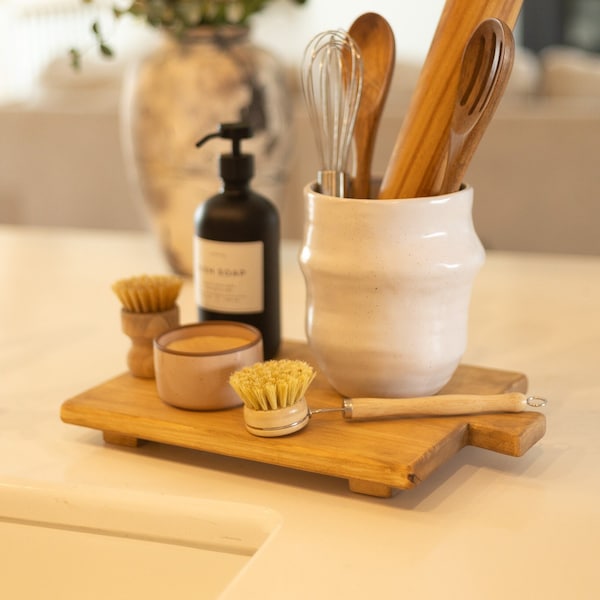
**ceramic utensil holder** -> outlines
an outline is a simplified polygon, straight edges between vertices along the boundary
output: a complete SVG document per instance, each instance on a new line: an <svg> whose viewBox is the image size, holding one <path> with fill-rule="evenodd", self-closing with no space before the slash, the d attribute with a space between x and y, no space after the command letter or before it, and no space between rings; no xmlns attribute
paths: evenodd
<svg viewBox="0 0 600 600"><path fill-rule="evenodd" d="M307 289L306 328L309 345L321 369L336 390L344 396L408 397L435 394L448 382L459 363L466 347L469 305L473 280L484 261L484 251L472 223L473 188L467 186L457 192L437 197L394 200L367 200L332 197L317 193L312 183L305 188L305 226L300 261Z"/></svg>
<svg viewBox="0 0 600 600"><path fill-rule="evenodd" d="M122 309L121 314L122 331L131 338L131 346L127 355L127 365L132 375L143 378L155 378L153 351L153 341L155 337L179 325L179 307L176 305L170 309L161 312L141 313L132 312Z"/></svg>

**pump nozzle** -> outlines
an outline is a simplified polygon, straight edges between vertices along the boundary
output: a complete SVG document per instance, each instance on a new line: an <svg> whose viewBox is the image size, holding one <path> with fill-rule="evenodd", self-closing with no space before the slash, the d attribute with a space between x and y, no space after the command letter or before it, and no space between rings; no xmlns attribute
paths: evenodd
<svg viewBox="0 0 600 600"><path fill-rule="evenodd" d="M232 140L232 150L231 154L225 154L220 157L220 172L223 179L227 182L246 182L252 178L254 171L254 161L251 155L241 153L241 140L253 137L253 132L251 126L246 123L240 122L220 124L218 131L207 135L196 143L196 147L200 147L207 141L214 138L220 138Z"/></svg>
<svg viewBox="0 0 600 600"><path fill-rule="evenodd" d="M235 123L221 123L218 131L207 135L196 143L196 147L200 147L208 140L218 137L232 140L232 154L238 157L241 153L241 140L250 138L254 135L251 126L242 122L237 122Z"/></svg>

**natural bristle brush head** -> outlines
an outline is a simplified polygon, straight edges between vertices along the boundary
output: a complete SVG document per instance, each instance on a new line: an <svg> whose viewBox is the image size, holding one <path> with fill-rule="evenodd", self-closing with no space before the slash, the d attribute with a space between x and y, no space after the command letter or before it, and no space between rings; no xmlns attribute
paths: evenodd
<svg viewBox="0 0 600 600"><path fill-rule="evenodd" d="M183 279L175 275L141 275L119 280L113 284L112 288L126 310L135 313L145 313L162 312L170 309L174 306L182 286Z"/></svg>
<svg viewBox="0 0 600 600"><path fill-rule="evenodd" d="M244 418L247 430L255 435L263 437L274 437L286 435L297 431L307 425L310 415L305 398L305 394L316 374L313 368L302 360L273 360L256 364L237 371L231 375L229 382L244 403Z"/></svg>

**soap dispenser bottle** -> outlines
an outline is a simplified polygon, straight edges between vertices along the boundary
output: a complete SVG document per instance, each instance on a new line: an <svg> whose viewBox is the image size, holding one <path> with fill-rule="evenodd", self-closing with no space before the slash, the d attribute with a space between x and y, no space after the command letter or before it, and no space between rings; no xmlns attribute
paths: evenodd
<svg viewBox="0 0 600 600"><path fill-rule="evenodd" d="M279 265L280 225L278 210L269 200L251 190L249 183L254 174L254 156L241 153L241 140L252 137L252 128L244 123L223 123L217 132L207 135L197 143L198 148L212 138L224 138L232 141L232 153L220 155L219 165L222 187L220 192L199 205L195 213L194 268L195 297L200 321L213 320L231 320L256 326L262 333L265 359L274 358L280 345L280 298Z"/></svg>

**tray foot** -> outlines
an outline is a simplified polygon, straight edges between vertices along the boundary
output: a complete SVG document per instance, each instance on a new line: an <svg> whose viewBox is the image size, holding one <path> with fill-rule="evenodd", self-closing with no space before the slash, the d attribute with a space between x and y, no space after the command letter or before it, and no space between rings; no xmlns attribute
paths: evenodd
<svg viewBox="0 0 600 600"><path fill-rule="evenodd" d="M103 431L103 438L106 443L129 447L136 447L142 444L144 441L134 436L127 435L109 431Z"/></svg>
<svg viewBox="0 0 600 600"><path fill-rule="evenodd" d="M385 484L370 481L366 481L354 479L349 479L349 489L353 492L377 497L384 498L389 498L395 495L398 491L398 490Z"/></svg>

